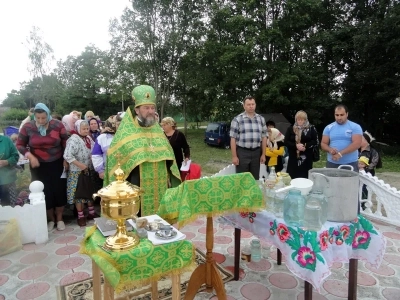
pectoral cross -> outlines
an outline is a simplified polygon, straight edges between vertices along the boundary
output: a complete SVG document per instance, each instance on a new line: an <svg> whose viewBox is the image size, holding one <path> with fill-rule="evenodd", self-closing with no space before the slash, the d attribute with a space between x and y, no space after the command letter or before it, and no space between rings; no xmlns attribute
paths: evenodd
<svg viewBox="0 0 400 300"><path fill-rule="evenodd" d="M117 163L120 168L120 162L122 155L121 153L118 153L115 155L117 159Z"/></svg>

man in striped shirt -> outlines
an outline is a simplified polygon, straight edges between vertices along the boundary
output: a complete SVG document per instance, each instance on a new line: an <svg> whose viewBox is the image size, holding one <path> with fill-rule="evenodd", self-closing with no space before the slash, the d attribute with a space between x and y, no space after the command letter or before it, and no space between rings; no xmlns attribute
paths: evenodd
<svg viewBox="0 0 400 300"><path fill-rule="evenodd" d="M231 123L230 132L231 142L230 142L232 157L232 162L236 167L236 173L250 172L257 181L259 179L260 165L265 163L265 152L267 141L267 129L265 119L260 115L255 112L256 106L255 99L251 96L246 96L243 102L243 106L245 111L234 118Z"/></svg>

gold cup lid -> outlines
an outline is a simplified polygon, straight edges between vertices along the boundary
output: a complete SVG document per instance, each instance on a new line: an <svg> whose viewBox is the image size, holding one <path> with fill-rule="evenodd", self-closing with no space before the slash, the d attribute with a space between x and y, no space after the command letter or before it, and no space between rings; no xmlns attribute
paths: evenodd
<svg viewBox="0 0 400 300"><path fill-rule="evenodd" d="M118 167L114 173L116 180L110 183L108 186L104 187L97 192L97 195L101 197L101 199L126 199L136 197L140 195L141 191L139 187L128 182L124 180L125 172L120 168L120 164L118 162Z"/></svg>

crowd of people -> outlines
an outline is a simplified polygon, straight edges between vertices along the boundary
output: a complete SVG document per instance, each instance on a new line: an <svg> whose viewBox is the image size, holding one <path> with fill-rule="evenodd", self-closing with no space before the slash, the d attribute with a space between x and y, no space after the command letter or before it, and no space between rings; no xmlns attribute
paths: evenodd
<svg viewBox="0 0 400 300"><path fill-rule="evenodd" d="M91 111L87 111L82 120L82 113L74 110L61 118L52 114L46 105L39 103L30 111L28 116L21 125L19 133L14 142L6 136L0 136L0 197L1 205L14 205L16 200L16 165L21 157L29 160L31 180L43 181L49 231L55 227L59 230L65 230L63 218L64 207L68 204L74 205L76 209L77 223L81 226L85 226L87 221L99 216L94 211L93 199L83 192L88 182L86 177L90 177L93 190L97 190L114 180L114 172L119 164L125 173L126 180L146 190L141 202L140 214L147 215L156 213L159 203L167 188L178 186L184 178L180 172L181 167L190 159L190 148L184 134L178 130L176 122L170 117L163 118L160 123L156 112L155 91L151 86L143 85L133 88L132 95L134 109L111 116L103 122ZM376 169L382 165L378 151L370 144L375 140L368 131L363 132L360 126L348 119L348 108L343 105L336 106L334 113L335 121L325 127L320 143L316 128L310 123L306 112L301 110L295 114L294 124L286 130L285 135L276 128L273 121L266 122L262 116L256 113L256 100L249 95L243 102L244 111L232 120L230 129L232 162L236 167L236 172L250 172L256 180L259 178L260 164L266 164L267 169L274 166L277 172L283 171L283 157L288 156L287 171L291 178L307 178L315 160L315 149L320 147L327 152L326 168L336 168L342 165L351 165L355 171L363 170L374 175ZM85 216L84 210L87 206L88 211Z"/></svg>
<svg viewBox="0 0 400 300"><path fill-rule="evenodd" d="M327 153L326 168L337 168L342 165L350 165L354 171L359 171L359 163L366 163L363 170L374 175L376 166L381 168L382 164L379 152L370 144L374 139L368 131L363 132L360 125L348 119L348 108L344 105L340 104L335 107L334 113L335 121L325 127L322 134L322 138L320 143L317 130L309 121L306 111L300 110L295 115L294 124L288 127L284 135L275 127L275 123L270 120L266 121L262 116L256 113L256 100L251 96L247 96L243 101L244 112L233 118L230 129L232 162L236 167L236 172L250 172L257 181L259 177L261 164L266 164L268 172L270 167L274 167L277 172L283 170L283 156L288 155L287 172L291 178L308 178L309 170L313 168L313 164L316 160L315 153L319 151L319 147Z"/></svg>
<svg viewBox="0 0 400 300"><path fill-rule="evenodd" d="M73 111L61 118L53 116L45 104L39 103L31 110L21 126L15 142L6 136L0 136L0 204L14 206L17 198L16 181L17 177L16 172L17 163L20 158L29 160L31 180L43 181L49 232L55 227L61 231L65 229L63 217L64 208L67 204L74 205L76 210L77 222L80 226L86 226L86 221L98 217L94 208L94 202L88 190L92 189L96 191L113 180L113 174L119 162L124 170L128 181L142 187L146 187L147 193L143 196L141 211L147 215L156 213L158 205L166 188L176 186L181 183L180 166L190 158L189 146L185 137L176 127L175 121L169 117L163 119L160 126L156 112L155 92L151 86L140 86L133 89L132 96L135 103L135 112L128 109L126 113L120 113L110 116L104 123L91 111L86 112L83 118L79 111ZM88 211L84 213L86 206Z"/></svg>

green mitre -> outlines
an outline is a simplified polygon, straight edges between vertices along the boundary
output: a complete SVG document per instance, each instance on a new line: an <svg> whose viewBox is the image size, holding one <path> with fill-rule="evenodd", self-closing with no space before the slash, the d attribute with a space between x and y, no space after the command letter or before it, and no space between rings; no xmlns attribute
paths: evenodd
<svg viewBox="0 0 400 300"><path fill-rule="evenodd" d="M155 91L151 86L145 85L141 85L136 87L135 87L132 92L132 98L135 103L135 108L139 106L149 104L156 105L155 96Z"/></svg>

